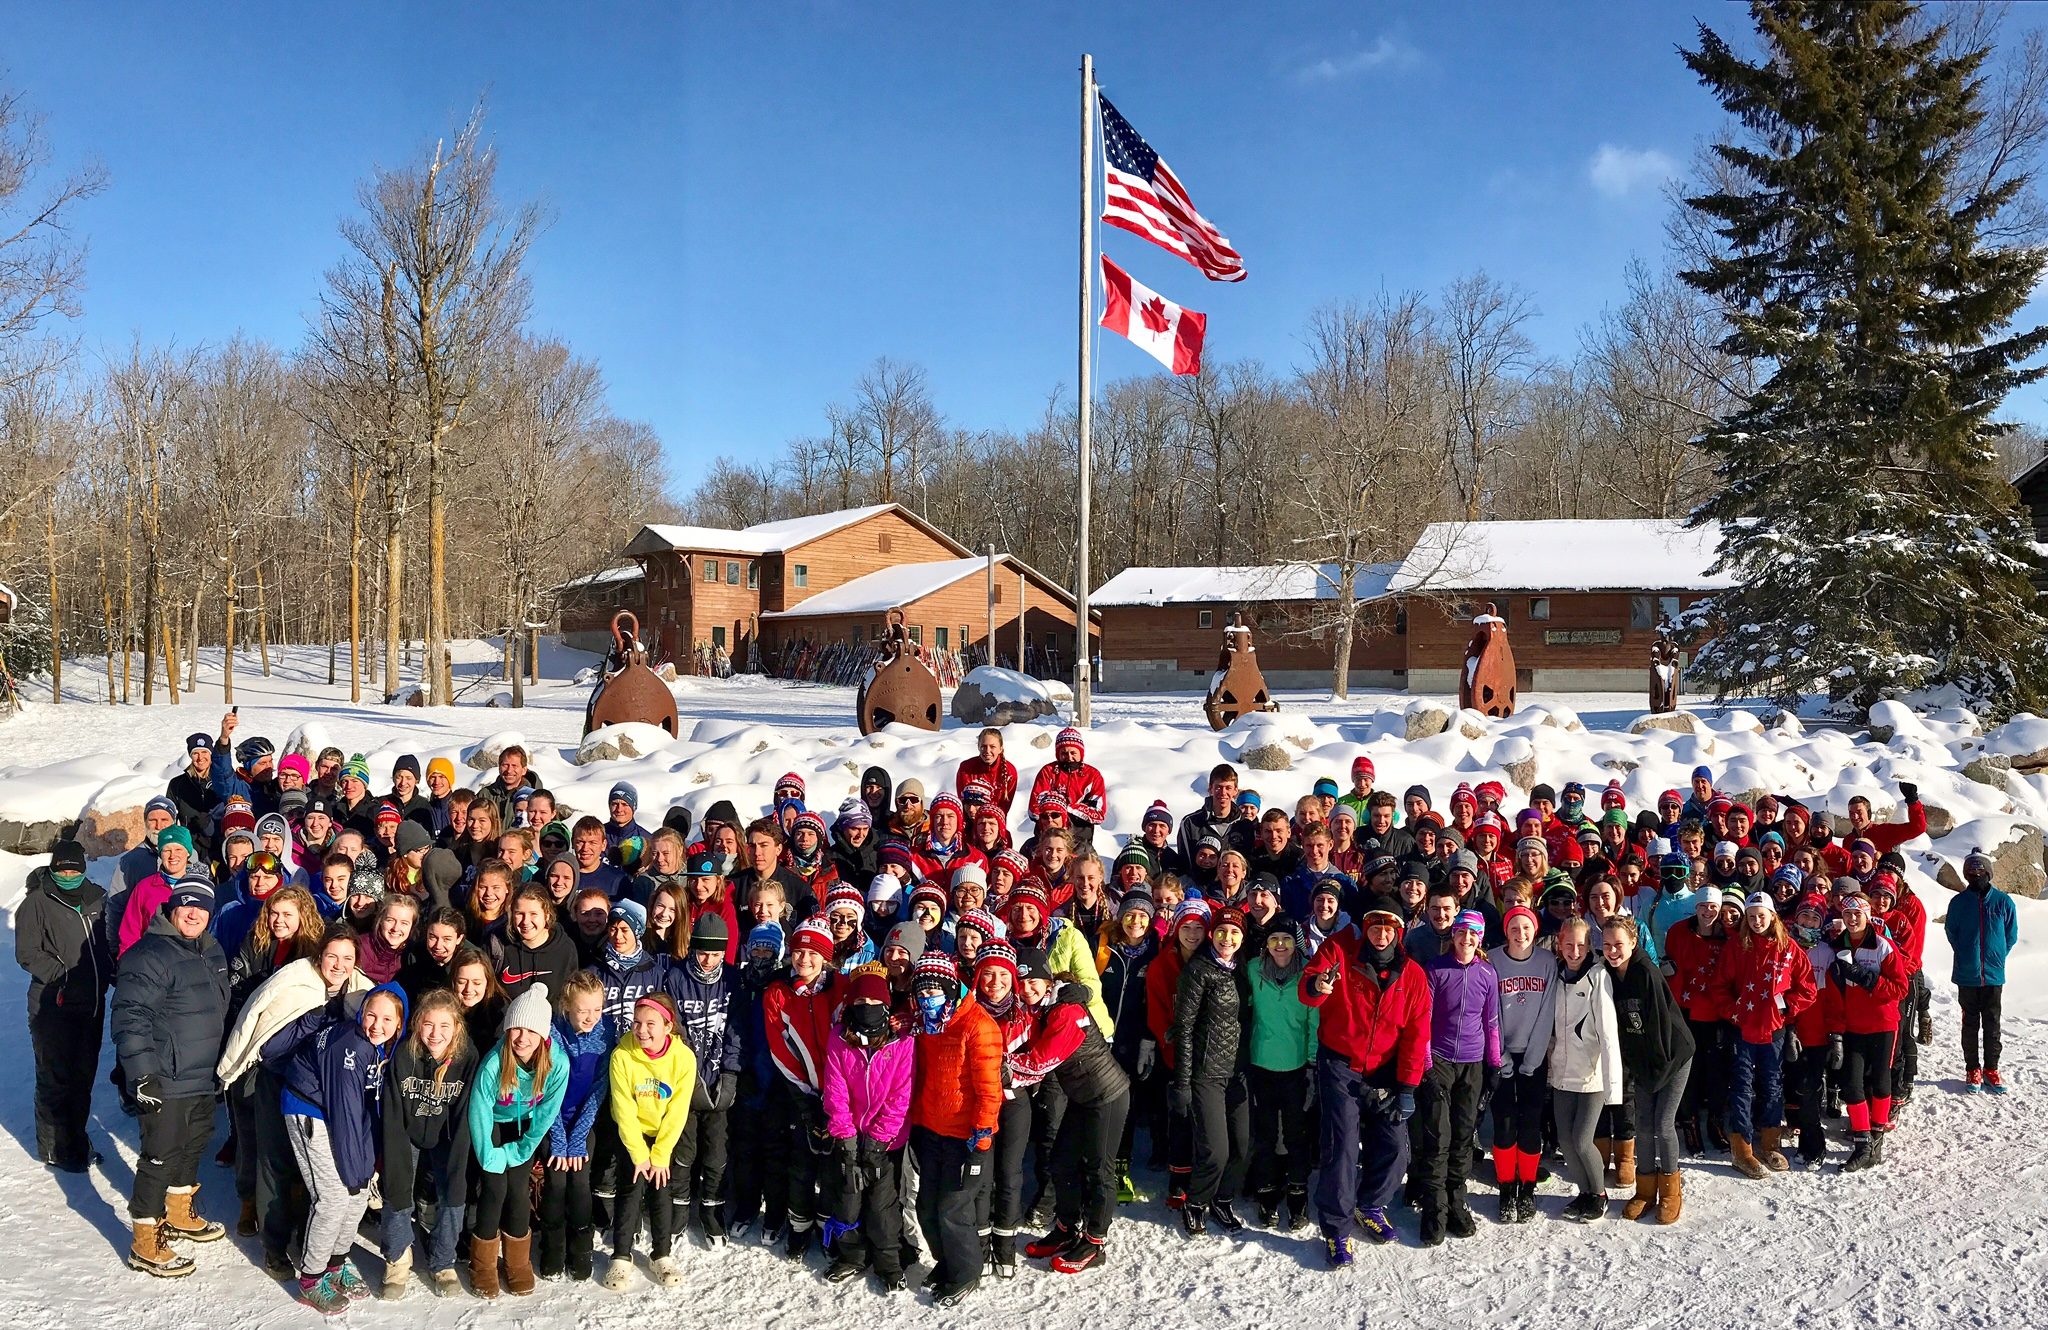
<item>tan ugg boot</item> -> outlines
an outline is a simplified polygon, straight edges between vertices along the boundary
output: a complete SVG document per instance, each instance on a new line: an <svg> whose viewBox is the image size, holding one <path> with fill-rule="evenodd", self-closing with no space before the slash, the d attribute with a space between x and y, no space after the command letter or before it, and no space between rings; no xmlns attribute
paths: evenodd
<svg viewBox="0 0 2048 1330"><path fill-rule="evenodd" d="M142 1219L133 1221L133 1237L128 1262L131 1268L159 1277L169 1278L190 1275L195 1269L194 1263L168 1246L163 1237L161 1219Z"/></svg>
<svg viewBox="0 0 2048 1330"><path fill-rule="evenodd" d="M1738 1171L1748 1178L1761 1180L1767 1176L1766 1168L1753 1151L1747 1138L1739 1134L1729 1133L1731 1161Z"/></svg>
<svg viewBox="0 0 2048 1330"><path fill-rule="evenodd" d="M530 1260L532 1238L530 1234L516 1238L505 1236L502 1240L505 1262L505 1288L514 1295L524 1296L532 1293L536 1285L535 1274Z"/></svg>
<svg viewBox="0 0 2048 1330"><path fill-rule="evenodd" d="M1779 1148L1783 1129L1779 1127L1766 1127L1761 1130L1761 1150L1756 1154L1759 1161L1769 1170L1775 1172L1784 1172L1789 1170L1789 1161Z"/></svg>
<svg viewBox="0 0 2048 1330"><path fill-rule="evenodd" d="M1675 1171L1660 1175L1660 1187L1657 1198L1657 1222L1662 1225L1674 1224L1681 1216L1683 1200L1682 1177Z"/></svg>
<svg viewBox="0 0 2048 1330"><path fill-rule="evenodd" d="M1639 1220L1656 1201L1661 1174L1644 1172L1636 1176L1636 1192L1624 1205L1622 1215L1625 1220Z"/></svg>
<svg viewBox="0 0 2048 1330"><path fill-rule="evenodd" d="M479 1298L494 1299L499 1295L499 1261L500 1241L496 1239L486 1240L472 1236L471 1245L471 1277L473 1290Z"/></svg>
<svg viewBox="0 0 2048 1330"><path fill-rule="evenodd" d="M227 1235L224 1225L199 1217L195 1211L197 1184L184 1188L172 1188L166 1194L165 1237L175 1240L186 1240L205 1243L223 1239Z"/></svg>
<svg viewBox="0 0 2048 1330"><path fill-rule="evenodd" d="M1636 1160L1636 1145L1633 1138L1616 1140L1615 1145L1616 1154L1615 1169L1617 1186L1625 1187L1635 1186L1637 1181Z"/></svg>

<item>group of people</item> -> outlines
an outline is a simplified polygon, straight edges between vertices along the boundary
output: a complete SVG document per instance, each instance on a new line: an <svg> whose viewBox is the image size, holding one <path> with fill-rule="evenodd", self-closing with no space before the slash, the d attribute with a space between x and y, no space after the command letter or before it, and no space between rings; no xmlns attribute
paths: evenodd
<svg viewBox="0 0 2048 1330"><path fill-rule="evenodd" d="M1331 1266L1350 1264L1359 1238L1392 1243L1403 1206L1418 1210L1422 1246L1474 1234L1471 1181L1489 1172L1503 1225L1533 1221L1537 1185L1557 1172L1575 1189L1563 1219L1606 1218L1679 1220L1686 1162L1722 1153L1748 1179L1824 1163L1832 1118L1846 1125L1845 1173L1878 1168L1931 1034L1922 951L1929 919L1897 848L1927 829L1916 788L1902 784L1903 821L1881 824L1855 799L1840 839L1825 812L1766 795L1751 807L1717 790L1708 768L1633 814L1620 784L1535 786L1519 809L1499 782L1391 794L1366 756L1286 806L1269 806L1224 763L1192 812L1155 800L1120 847L1105 834L1109 789L1070 727L1027 787L992 728L942 790L874 768L827 814L791 772L759 811L673 806L650 828L631 783L612 786L602 818L561 806L516 745L477 789L457 789L449 762L277 754L267 739L236 740L232 712L144 813L144 837L98 886L72 840L35 873L15 924L36 1059L38 1149L52 1168L82 1171L98 1160L86 1130L104 1026L113 1028L116 1092L140 1122L129 1265L160 1278L192 1274L191 1247L227 1236L197 1205L200 1165L221 1128L241 1207L236 1227L306 1304L331 1315L371 1292L350 1255L367 1227L386 1299L404 1296L418 1254L434 1294L526 1295L542 1277L632 1286L639 1252L655 1284L680 1283L675 1248L693 1229L710 1248L752 1234L797 1258L822 1247L827 1277L900 1290L920 1258L932 1300L950 1306L1029 1259L1075 1274L1103 1264L1119 1208L1144 1203L1133 1161L1164 1173L1163 1201L1187 1235L1316 1228ZM1947 909L1968 1085L2000 1094L2000 997L2017 916L1975 852Z"/></svg>

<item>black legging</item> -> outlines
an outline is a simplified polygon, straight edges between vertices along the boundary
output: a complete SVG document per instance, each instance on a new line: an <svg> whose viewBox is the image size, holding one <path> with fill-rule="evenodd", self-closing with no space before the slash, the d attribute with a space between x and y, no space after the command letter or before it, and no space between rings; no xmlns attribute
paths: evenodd
<svg viewBox="0 0 2048 1330"><path fill-rule="evenodd" d="M472 1222L472 1232L479 1240L490 1241L503 1237L517 1239L528 1236L531 1222L531 1161L503 1172L480 1171L479 1191Z"/></svg>
<svg viewBox="0 0 2048 1330"><path fill-rule="evenodd" d="M1688 1019L1686 1023L1693 1036L1695 1051L1693 1066L1680 1102L1679 1121L1719 1122L1725 1110L1724 1101L1730 1050L1730 1027L1724 1022L1705 1022Z"/></svg>
<svg viewBox="0 0 2048 1330"><path fill-rule="evenodd" d="M1250 1069L1252 1152L1249 1184L1254 1194L1273 1196L1275 1205L1282 1191L1305 1192L1311 1161L1311 1141L1314 1131L1308 1103L1314 1067L1310 1064L1288 1072L1255 1067Z"/></svg>
<svg viewBox="0 0 2048 1330"><path fill-rule="evenodd" d="M1845 1103L1856 1104L1871 1098L1888 1099L1892 1096L1892 1060L1894 1031L1863 1034L1851 1033L1843 1035L1843 1062L1841 1072L1841 1091Z"/></svg>
<svg viewBox="0 0 2048 1330"><path fill-rule="evenodd" d="M1023 1220L1024 1172L1033 1134L1033 1101L1027 1088L1014 1090L1014 1096L1005 1099L999 1112L997 1133L992 1145L992 1179L987 1194L987 1213L981 1226L998 1236L1015 1237Z"/></svg>
<svg viewBox="0 0 2048 1330"><path fill-rule="evenodd" d="M1491 1105L1493 1124L1493 1143L1496 1149L1512 1147L1533 1155L1540 1154L1544 1111L1550 1099L1544 1067L1531 1074L1521 1075L1508 1074L1505 1066L1497 1081Z"/></svg>
<svg viewBox="0 0 2048 1330"><path fill-rule="evenodd" d="M1242 1189L1250 1163L1251 1133L1249 1096L1246 1078L1238 1075L1227 1082L1199 1081L1192 1086L1193 1165L1188 1184L1187 1205L1204 1206L1216 1200L1234 1201Z"/></svg>
<svg viewBox="0 0 2048 1330"><path fill-rule="evenodd" d="M1958 999L1962 1014L1961 1033L1966 1070L1998 1070L2002 1046L2001 1030L2002 986L1959 986ZM1981 1060L1979 1053L1980 1028L1982 1045Z"/></svg>
<svg viewBox="0 0 2048 1330"><path fill-rule="evenodd" d="M1056 1216L1062 1225L1102 1239L1116 1213L1118 1184L1114 1152L1129 1110L1128 1090L1104 1102L1085 1106L1067 1102L1063 1112L1052 1161Z"/></svg>

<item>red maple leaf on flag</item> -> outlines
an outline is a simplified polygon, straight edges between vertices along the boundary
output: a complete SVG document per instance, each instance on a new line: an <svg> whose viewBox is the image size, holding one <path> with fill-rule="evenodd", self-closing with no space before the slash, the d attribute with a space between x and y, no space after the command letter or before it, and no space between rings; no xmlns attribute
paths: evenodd
<svg viewBox="0 0 2048 1330"><path fill-rule="evenodd" d="M1165 305L1164 300L1156 296L1143 305L1140 312L1145 327L1153 333L1163 333L1170 327L1170 322L1165 313Z"/></svg>

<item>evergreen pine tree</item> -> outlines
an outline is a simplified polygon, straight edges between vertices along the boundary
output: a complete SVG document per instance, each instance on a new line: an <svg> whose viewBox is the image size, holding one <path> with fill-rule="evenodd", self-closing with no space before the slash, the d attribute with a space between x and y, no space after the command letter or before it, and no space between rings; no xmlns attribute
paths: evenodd
<svg viewBox="0 0 2048 1330"><path fill-rule="evenodd" d="M1684 60L1740 123L1742 133L1712 147L1732 183L1685 201L1712 223L1723 249L1684 279L1728 309L1727 353L1757 361L1769 376L1735 414L1714 424L1699 442L1715 458L1721 489L1691 520L1722 523L1718 564L1738 585L1712 598L1697 621L1711 632L1693 666L1724 695L1770 695L1786 702L1815 689L1862 706L1910 690L1951 684L1969 704L2000 713L2040 706L2048 673L2030 529L1998 461L1994 413L2009 392L2048 371L2032 364L2048 341L2048 328L2011 329L2048 261L2042 249L1987 243L1985 229L2030 181L2011 171L1980 193L1964 189L1958 169L1966 135L1981 119L1979 69L1989 52L1943 53L1943 30L1920 31L1913 5L1892 0L1755 0L1751 7L1764 58L1745 61L1705 25Z"/></svg>

